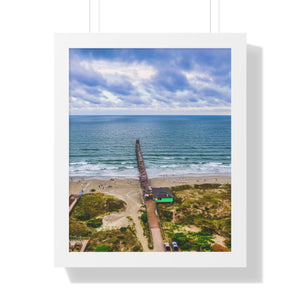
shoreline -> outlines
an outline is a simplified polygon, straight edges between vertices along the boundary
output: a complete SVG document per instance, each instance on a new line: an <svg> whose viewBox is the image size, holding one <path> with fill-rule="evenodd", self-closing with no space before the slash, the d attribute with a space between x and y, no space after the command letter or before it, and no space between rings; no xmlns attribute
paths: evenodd
<svg viewBox="0 0 300 300"><path fill-rule="evenodd" d="M88 187L85 192L100 192L113 193L116 191L122 190L122 192L126 194L127 190L132 188L139 189L140 187L140 183L138 178L122 177L84 177L69 177L69 194L77 194L81 192L88 183ZM200 174L202 175L184 176L164 176L152 178L148 178L152 187L169 187L188 184L187 185L201 184L208 183L218 183L222 184L231 183L231 174L206 174L208 175Z"/></svg>
<svg viewBox="0 0 300 300"><path fill-rule="evenodd" d="M148 176L149 180L169 179L184 178L188 179L195 178L222 178L227 177L231 178L231 173L213 173L201 174L189 173L191 174L177 175L161 175L153 177ZM95 176L87 175L89 176L83 175L85 176L74 175L76 176L69 176L69 180L70 182L85 181L93 181L97 180L101 181L118 180L139 180L139 176Z"/></svg>

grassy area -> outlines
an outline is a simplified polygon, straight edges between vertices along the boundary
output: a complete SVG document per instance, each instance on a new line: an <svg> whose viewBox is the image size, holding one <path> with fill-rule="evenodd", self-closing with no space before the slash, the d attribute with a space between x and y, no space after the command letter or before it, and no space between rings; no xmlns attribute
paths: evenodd
<svg viewBox="0 0 300 300"><path fill-rule="evenodd" d="M82 221L80 221L77 219L71 216L69 218L69 234L70 238L83 237L92 235L93 229L87 226L86 222Z"/></svg>
<svg viewBox="0 0 300 300"><path fill-rule="evenodd" d="M114 212L120 212L126 208L126 203L123 201L111 196L100 193L83 195L73 210L69 218L69 235L71 239L74 239L82 237L89 237L90 241L85 251L96 252L129 251L142 251L142 247L136 236L135 226L132 222L129 226L111 230L100 230L103 222L103 217Z"/></svg>
<svg viewBox="0 0 300 300"><path fill-rule="evenodd" d="M119 229L110 230L94 232L90 237L90 241L86 250L86 251L93 252L140 252L142 251L142 247L136 236L135 229L131 226L126 227L122 227Z"/></svg>
<svg viewBox="0 0 300 300"><path fill-rule="evenodd" d="M75 217L80 220L85 221L93 218L98 216L120 211L125 209L126 205L124 201L117 199L115 197L107 195L100 193L95 193L93 194L83 195L75 207L71 215Z"/></svg>
<svg viewBox="0 0 300 300"><path fill-rule="evenodd" d="M228 251L231 247L231 184L198 184L193 186L189 185L177 186L171 188L174 195L174 202L169 204L168 203L158 204L158 211L162 227L166 237L169 242L173 241L177 242L182 251L222 251ZM224 245L219 245L215 243L214 238L217 234L223 240Z"/></svg>
<svg viewBox="0 0 300 300"><path fill-rule="evenodd" d="M213 241L212 237L210 233L202 232L196 232L198 233L187 231L186 233L182 232L175 232L177 233L172 232L170 235L172 241L176 241L178 245L182 251L208 251L213 243Z"/></svg>
<svg viewBox="0 0 300 300"><path fill-rule="evenodd" d="M144 208L140 210L141 214L139 218L143 229L143 233L146 238L147 238L148 244L148 248L152 250L153 248L152 237L149 226L147 212L145 206ZM149 245L151 244L152 246Z"/></svg>

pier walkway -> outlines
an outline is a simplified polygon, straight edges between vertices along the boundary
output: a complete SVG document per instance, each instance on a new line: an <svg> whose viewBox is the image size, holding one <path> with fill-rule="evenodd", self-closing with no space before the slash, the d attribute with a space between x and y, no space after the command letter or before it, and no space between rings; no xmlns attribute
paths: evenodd
<svg viewBox="0 0 300 300"><path fill-rule="evenodd" d="M153 251L160 252L164 251L164 247L160 229L159 219L156 208L156 203L153 199L152 189L150 185L144 162L143 156L141 151L140 142L139 140L136 140L136 152L139 171L139 177L141 185L143 197L143 200L146 206L149 226L151 233L154 247Z"/></svg>
<svg viewBox="0 0 300 300"><path fill-rule="evenodd" d="M80 192L79 194L75 195L70 195L69 199L74 201L69 205L69 216L70 214L77 203L83 194L90 184L88 183Z"/></svg>

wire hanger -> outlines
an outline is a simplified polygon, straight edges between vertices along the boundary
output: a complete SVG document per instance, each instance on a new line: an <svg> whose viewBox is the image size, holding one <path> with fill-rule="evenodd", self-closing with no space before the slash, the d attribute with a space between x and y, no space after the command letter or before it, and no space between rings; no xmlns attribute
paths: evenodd
<svg viewBox="0 0 300 300"><path fill-rule="evenodd" d="M215 3L215 0L209 0L209 32L212 33L212 26L213 4L212 2L214 1ZM217 31L219 34L221 30L220 17L221 11L220 4L220 0L217 0L217 4L216 2L217 8ZM91 34L92 30L92 5L92 0L89 0L89 31ZM98 32L100 32L100 14L101 0L97 0L98 4L97 14L98 22ZM95 2L94 0L93 3Z"/></svg>

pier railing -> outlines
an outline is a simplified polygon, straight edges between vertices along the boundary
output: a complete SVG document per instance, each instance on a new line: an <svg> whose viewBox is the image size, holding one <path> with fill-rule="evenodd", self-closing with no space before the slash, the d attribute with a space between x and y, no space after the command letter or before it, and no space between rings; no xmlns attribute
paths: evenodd
<svg viewBox="0 0 300 300"><path fill-rule="evenodd" d="M138 166L139 171L139 175L141 186L143 193L144 200L152 199L152 189L150 185L143 157L140 145L140 143L139 139L137 140L136 141L136 151Z"/></svg>

